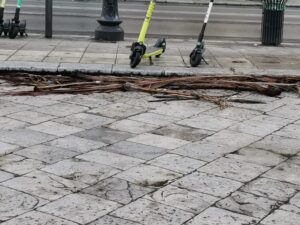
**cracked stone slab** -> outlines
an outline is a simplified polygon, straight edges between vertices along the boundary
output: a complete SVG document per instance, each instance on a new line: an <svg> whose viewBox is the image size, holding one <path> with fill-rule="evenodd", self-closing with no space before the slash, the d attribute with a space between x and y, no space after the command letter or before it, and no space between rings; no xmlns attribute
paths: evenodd
<svg viewBox="0 0 300 225"><path fill-rule="evenodd" d="M97 197L85 194L80 194L71 194L50 203L45 206L39 208L38 210L47 213L66 219L79 223L84 224L88 223L100 217L105 215L119 207L120 207L120 204Z"/></svg>
<svg viewBox="0 0 300 225"><path fill-rule="evenodd" d="M194 117L176 122L176 124L187 126L195 128L206 129L206 130L217 131L224 129L236 123L236 121L219 117L215 117L210 115L201 114Z"/></svg>
<svg viewBox="0 0 300 225"><path fill-rule="evenodd" d="M1 142L0 143L0 156L6 155L11 153L20 149L20 147L16 145L9 144Z"/></svg>
<svg viewBox="0 0 300 225"><path fill-rule="evenodd" d="M34 110L34 111L59 117L67 116L73 114L79 113L85 111L89 109L88 107L81 106L73 104L65 103L59 103L57 104L51 105L47 107L43 107L35 109Z"/></svg>
<svg viewBox="0 0 300 225"><path fill-rule="evenodd" d="M295 164L300 165L300 156L298 153L298 155L291 158L287 161L287 163L291 163Z"/></svg>
<svg viewBox="0 0 300 225"><path fill-rule="evenodd" d="M7 115L8 117L12 118L26 122L33 124L37 124L48 121L49 120L56 118L56 117L42 113L31 111L21 111L23 112L18 112L13 114Z"/></svg>
<svg viewBox="0 0 300 225"><path fill-rule="evenodd" d="M142 107L139 107L126 104L122 103L116 103L108 105L107 105L104 107L99 107L95 109L93 109L87 112L94 114L115 119L120 119L125 118L142 113L146 111L146 109Z"/></svg>
<svg viewBox="0 0 300 225"><path fill-rule="evenodd" d="M54 100L42 98L39 96L4 96L5 100L11 101L17 103L23 104L30 105L38 107L42 107L51 105L56 104L59 102Z"/></svg>
<svg viewBox="0 0 300 225"><path fill-rule="evenodd" d="M168 206L155 202L144 199L140 199L123 207L115 211L110 215L125 219L138 222L145 225L159 224L160 225L181 225L186 221L193 217L193 214Z"/></svg>
<svg viewBox="0 0 300 225"><path fill-rule="evenodd" d="M146 133L134 137L132 138L127 139L127 141L129 141L146 145L148 145L156 147L163 148L171 150L182 146L187 144L190 143L190 142L179 139L163 136Z"/></svg>
<svg viewBox="0 0 300 225"><path fill-rule="evenodd" d="M121 179L115 178L109 178L104 180L103 180L96 184L83 190L83 192L89 194L97 196L102 198L105 199L117 202L121 204L127 204L145 195L154 190L153 188L145 187L140 186Z"/></svg>
<svg viewBox="0 0 300 225"><path fill-rule="evenodd" d="M15 153L18 155L42 161L48 163L54 163L62 160L67 159L79 154L80 153L72 151L65 149L59 148L51 146L43 145L37 145L27 148L23 149Z"/></svg>
<svg viewBox="0 0 300 225"><path fill-rule="evenodd" d="M183 140L194 142L199 141L213 134L215 132L202 129L198 129L189 127L182 126L174 124L171 124L169 125L153 131L151 133L159 135L166 136Z"/></svg>
<svg viewBox="0 0 300 225"><path fill-rule="evenodd" d="M272 169L265 174L264 173L264 177L266 177L274 179L291 183L298 185L300 185L300 165L288 163L283 163Z"/></svg>
<svg viewBox="0 0 300 225"><path fill-rule="evenodd" d="M26 212L34 209L38 207L47 203L47 201L18 191L16 191L12 189L0 186L0 221L2 222L13 218Z"/></svg>
<svg viewBox="0 0 300 225"><path fill-rule="evenodd" d="M237 161L237 160L225 158L220 158L200 168L199 171L204 172L211 174L243 182L246 182L251 180L257 177L266 171L270 169L267 167L255 164Z"/></svg>
<svg viewBox="0 0 300 225"><path fill-rule="evenodd" d="M286 201L294 195L300 188L295 185L271 179L265 178L259 178L247 184L241 189L242 191L254 194L258 196L264 197L270 199L281 201L285 202Z"/></svg>
<svg viewBox="0 0 300 225"><path fill-rule="evenodd" d="M21 160L12 162L12 161L3 165L0 166L0 170L1 169L5 171L19 175L22 175L33 171L44 167L46 164L43 162L37 160L31 159L23 159ZM3 159L0 159L0 163L2 160Z"/></svg>
<svg viewBox="0 0 300 225"><path fill-rule="evenodd" d="M255 218L239 214L221 209L215 208L216 207L211 207L199 215L197 216L187 223L187 225L230 225L256 225L259 220Z"/></svg>
<svg viewBox="0 0 300 225"><path fill-rule="evenodd" d="M108 126L109 128L113 129L127 132L136 134L140 134L144 133L149 132L157 128L157 126L156 126L142 122L126 119L122 120L121 120L114 122Z"/></svg>
<svg viewBox="0 0 300 225"><path fill-rule="evenodd" d="M58 123L52 121L48 121L37 125L34 125L27 128L33 130L38 131L44 133L61 137L69 135L83 131L83 129Z"/></svg>
<svg viewBox="0 0 300 225"><path fill-rule="evenodd" d="M204 173L196 172L193 173L188 175L176 181L172 184L180 188L184 188L190 190L197 191L197 192L209 194L214 196L223 198L235 191L243 185L241 182L236 181L225 178L219 177L212 175Z"/></svg>
<svg viewBox="0 0 300 225"><path fill-rule="evenodd" d="M0 170L0 183L4 181L8 180L14 177L14 175L10 173L3 171Z"/></svg>
<svg viewBox="0 0 300 225"><path fill-rule="evenodd" d="M277 202L279 201L270 200L266 198L256 196L252 194L237 191L225 199L221 200L215 205L220 208L234 212L252 217L255 217L261 219L266 216L273 210L277 209L283 203Z"/></svg>
<svg viewBox="0 0 300 225"><path fill-rule="evenodd" d="M267 113L270 115L285 118L289 119L296 120L300 118L300 105L285 105L281 107L273 110L273 111Z"/></svg>
<svg viewBox="0 0 300 225"><path fill-rule="evenodd" d="M120 170L104 165L97 163L85 161L77 159L67 159L69 160L64 160L54 164L44 167L46 168L41 169L46 172L51 173L63 178L72 180L77 181L88 184L92 184L97 183L97 182L113 175L119 172Z"/></svg>
<svg viewBox="0 0 300 225"><path fill-rule="evenodd" d="M99 116L94 115L86 113L78 113L54 120L55 122L62 123L69 126L73 126L85 129L92 129L92 128L104 125L109 124L115 121L115 120L110 118Z"/></svg>
<svg viewBox="0 0 300 225"><path fill-rule="evenodd" d="M179 173L186 174L191 172L206 164L206 162L201 161L186 157L174 154L166 154L164 155L156 158L146 163L156 166L177 172Z"/></svg>
<svg viewBox="0 0 300 225"><path fill-rule="evenodd" d="M225 143L218 143L204 139L204 140L201 141L188 144L173 151L171 152L173 153L193 158L209 162L214 160L220 157L235 151L239 149L239 148L234 146L230 146Z"/></svg>
<svg viewBox="0 0 300 225"><path fill-rule="evenodd" d="M209 195L189 190L180 188L173 186L169 185L169 186L164 187L153 193L146 196L144 197L146 198L153 201L157 202L174 207L178 208L191 213L198 214L204 210L212 205L219 200L219 198Z"/></svg>
<svg viewBox="0 0 300 225"><path fill-rule="evenodd" d="M76 192L81 189L86 187L88 185L75 181L73 181L62 178L55 175L40 171L35 171L30 173L25 175L26 176L17 177L8 181L1 183L1 185L33 195L37 196L44 199L50 200L54 200L62 197L73 192Z"/></svg>
<svg viewBox="0 0 300 225"><path fill-rule="evenodd" d="M158 187L163 186L169 182L173 180L182 176L182 175L172 171L157 167L148 165L138 165L140 166L133 167L127 170L116 175L114 176L117 178L123 179L136 184L147 187L149 186Z"/></svg>
<svg viewBox="0 0 300 225"><path fill-rule="evenodd" d="M275 135L270 135L259 141L251 145L250 147L253 147L263 149L274 152L275 153L280 154L284 156L288 156L292 155L297 154L300 150L299 140Z"/></svg>
<svg viewBox="0 0 300 225"><path fill-rule="evenodd" d="M119 131L110 129L108 128L99 127L88 130L86 130L82 132L76 133L75 136L78 136L83 138L92 140L102 142L106 144L112 144L117 142L122 141L129 138L134 136L133 134L126 132Z"/></svg>
<svg viewBox="0 0 300 225"><path fill-rule="evenodd" d="M137 158L141 159L148 160L155 158L161 155L167 153L168 149L161 148L145 145L132 142L125 141L121 141L121 142L116 143L107 147L102 148L101 150L105 151L112 152Z"/></svg>
<svg viewBox="0 0 300 225"><path fill-rule="evenodd" d="M40 224L59 225L78 225L77 223L73 223L73 222L62 219L48 214L36 211L32 211L27 213L26 213L12 219L6 222L2 223L2 225L21 225L19 224L26 225L36 225Z"/></svg>
<svg viewBox="0 0 300 225"><path fill-rule="evenodd" d="M261 225L293 225L298 224L300 219L300 215L294 213L281 210L276 210L275 212L264 219L261 223Z"/></svg>
<svg viewBox="0 0 300 225"><path fill-rule="evenodd" d="M67 149L69 150L78 152L83 153L87 152L106 146L106 144L104 143L99 141L95 141L82 138L75 136L72 135L61 138L59 138L47 143L44 144L52 146L59 148Z"/></svg>
<svg viewBox="0 0 300 225"><path fill-rule="evenodd" d="M0 131L0 142L3 142L21 146L23 147L27 147L39 144L45 142L50 141L58 137L51 135L43 133L28 129L15 129L17 130L4 131Z"/></svg>
<svg viewBox="0 0 300 225"><path fill-rule="evenodd" d="M280 209L294 213L296 213L300 215L300 192L297 193L297 194L290 199L288 204L282 205Z"/></svg>
<svg viewBox="0 0 300 225"><path fill-rule="evenodd" d="M90 152L77 156L76 158L88 161L95 162L106 165L114 167L118 169L125 170L140 164L144 162L144 160L139 159L123 155L105 151L97 150Z"/></svg>
<svg viewBox="0 0 300 225"><path fill-rule="evenodd" d="M255 164L272 167L277 165L282 162L286 160L287 158L281 155L273 153L274 152L266 151L261 149L251 148L244 148L234 153L236 154L230 154L225 157L230 158L237 160L238 161L242 161Z"/></svg>
<svg viewBox="0 0 300 225"><path fill-rule="evenodd" d="M1 102L0 109L0 116L4 116L10 114L22 111L29 110L33 108L33 106L26 105L22 104L12 103L14 102L3 101L5 102Z"/></svg>

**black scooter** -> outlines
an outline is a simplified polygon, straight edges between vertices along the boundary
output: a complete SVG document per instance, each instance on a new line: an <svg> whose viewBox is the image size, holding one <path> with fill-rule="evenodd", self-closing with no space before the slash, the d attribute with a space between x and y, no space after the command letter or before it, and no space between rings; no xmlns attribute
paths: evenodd
<svg viewBox="0 0 300 225"><path fill-rule="evenodd" d="M18 4L15 13L15 15L10 24L9 33L9 38L12 39L16 38L16 37L20 32L20 35L21 37L25 35L27 36L26 29L26 20L24 20L20 21L19 17L22 4L22 0L18 0Z"/></svg>
<svg viewBox="0 0 300 225"><path fill-rule="evenodd" d="M5 3L5 1L0 2L1 2L0 7L0 35L1 37L3 32L5 37L9 33L10 21L9 19L5 20L3 19L4 15Z"/></svg>
<svg viewBox="0 0 300 225"><path fill-rule="evenodd" d="M213 6L214 0L210 0L209 6L204 20L204 25L203 23L202 29L198 38L198 40L197 44L195 48L190 55L190 63L192 67L196 67L200 64L202 60L207 64L208 64L205 60L203 56L205 50L205 46L203 41L204 37L204 34L206 29L207 23L209 19L211 11Z"/></svg>

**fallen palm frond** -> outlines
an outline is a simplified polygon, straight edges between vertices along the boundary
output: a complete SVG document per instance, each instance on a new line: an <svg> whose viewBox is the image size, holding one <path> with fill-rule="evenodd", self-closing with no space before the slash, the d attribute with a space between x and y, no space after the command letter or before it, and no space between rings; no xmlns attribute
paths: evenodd
<svg viewBox="0 0 300 225"><path fill-rule="evenodd" d="M239 91L253 91L268 96L278 96L284 91L300 93L300 76L252 76L248 75L214 76L169 77L143 77L121 76L95 76L79 74L71 76L53 75L38 75L26 73L16 73L14 74L0 74L0 79L4 80L16 86L21 85L33 86L33 91L18 91L1 93L4 95L28 95L63 94L83 94L122 91L136 91L145 92L161 96L165 96L164 100L188 100L192 99L208 101L216 104L223 108L227 106L228 102L225 97L210 96L204 94L200 94L195 90L208 89L223 89ZM244 103L259 103L259 101L252 101L240 99L239 102Z"/></svg>

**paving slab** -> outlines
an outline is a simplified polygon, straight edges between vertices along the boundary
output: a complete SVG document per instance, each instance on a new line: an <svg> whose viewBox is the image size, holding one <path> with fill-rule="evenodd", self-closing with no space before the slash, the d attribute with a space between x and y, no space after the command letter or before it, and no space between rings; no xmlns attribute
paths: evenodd
<svg viewBox="0 0 300 225"><path fill-rule="evenodd" d="M19 146L5 143L1 142L0 143L0 156L6 155L15 151L19 150L20 148Z"/></svg>
<svg viewBox="0 0 300 225"><path fill-rule="evenodd" d="M31 172L38 169L42 168L47 164L38 160L32 159L21 159L23 160L12 161L0 166L0 169L14 174L21 175Z"/></svg>
<svg viewBox="0 0 300 225"><path fill-rule="evenodd" d="M70 158L74 156L79 155L79 153L77 152L51 146L43 145L36 145L19 151L14 154L42 161L48 163L53 163L66 159Z"/></svg>
<svg viewBox="0 0 300 225"><path fill-rule="evenodd" d="M197 191L197 192L209 194L214 196L223 198L229 195L236 190L242 186L243 184L240 182L232 180L226 178L218 177L214 175L203 173L201 173L197 171L182 178L176 181L171 185L173 185L190 190Z"/></svg>
<svg viewBox="0 0 300 225"><path fill-rule="evenodd" d="M7 220L11 219L26 212L30 211L47 203L49 201L41 199L12 189L0 186L0 221L3 222Z"/></svg>
<svg viewBox="0 0 300 225"><path fill-rule="evenodd" d="M288 225L293 225L298 223L300 218L300 215L290 212L280 210L276 210L275 212L264 219L261 223L261 225L279 225L283 224Z"/></svg>
<svg viewBox="0 0 300 225"><path fill-rule="evenodd" d="M102 127L97 127L77 133L74 135L83 138L102 142L106 144L112 144L120 141L125 140L129 138L134 136L135 135L127 132L120 131Z"/></svg>
<svg viewBox="0 0 300 225"><path fill-rule="evenodd" d="M98 150L96 150L77 156L78 159L82 159L88 161L95 162L114 167L122 170L126 170L132 167L140 164L144 162L144 160L139 159L111 152L104 151Z"/></svg>
<svg viewBox="0 0 300 225"><path fill-rule="evenodd" d="M120 218L126 219L138 222L145 225L157 224L164 225L180 225L191 218L193 214L175 208L170 206L168 206L155 202L144 199L140 199L115 211L110 215L116 216Z"/></svg>
<svg viewBox="0 0 300 225"><path fill-rule="evenodd" d="M288 199L296 194L299 189L300 188L295 185L291 184L288 183L275 180L266 178L259 178L253 181L252 181L244 186L241 190L250 193L263 197L284 202L288 200Z"/></svg>
<svg viewBox="0 0 300 225"><path fill-rule="evenodd" d="M45 145L49 145L55 147L65 149L82 153L88 152L92 150L98 149L102 147L106 146L106 144L102 142L98 141L95 141L82 138L75 136L72 135L56 139L52 141L45 143Z"/></svg>
<svg viewBox="0 0 300 225"><path fill-rule="evenodd" d="M6 222L2 223L4 225L17 225L21 224L25 225L42 224L57 225L78 225L78 224L61 218L57 217L44 213L36 211L32 211L27 213L26 213L12 219Z"/></svg>
<svg viewBox="0 0 300 225"><path fill-rule="evenodd" d="M51 201L62 197L73 192L76 192L81 189L87 187L87 185L79 182L66 179L59 177L55 175L40 171L35 171L23 176L14 178L0 184L3 186L20 191Z"/></svg>
<svg viewBox="0 0 300 225"><path fill-rule="evenodd" d="M134 222L128 220L122 219L115 217L107 215L99 219L94 222L93 222L89 225L121 225L119 224L126 225L141 225L140 223Z"/></svg>
<svg viewBox="0 0 300 225"><path fill-rule="evenodd" d="M270 212L278 208L282 203L280 202L261 197L258 197L252 194L237 191L225 199L221 200L222 201L217 202L216 206L230 211L245 215L252 217L255 217L261 219L268 215Z"/></svg>
<svg viewBox="0 0 300 225"><path fill-rule="evenodd" d="M180 147L189 143L188 141L183 140L169 137L158 135L147 133L145 133L132 138L126 139L129 141L146 145L148 145L161 148L165 148L171 150Z"/></svg>
<svg viewBox="0 0 300 225"><path fill-rule="evenodd" d="M115 177L126 180L128 181L139 185L149 187L147 186L154 187L160 187L165 185L173 180L182 176L181 174L172 171L157 167L148 165L139 165L141 166L136 166L129 169L116 175L115 176Z"/></svg>
<svg viewBox="0 0 300 225"><path fill-rule="evenodd" d="M168 149L160 148L147 145L140 144L132 142L124 141L122 141L101 149L102 150L116 153L133 157L145 160L149 160L157 157L164 154L168 151Z"/></svg>
<svg viewBox="0 0 300 225"><path fill-rule="evenodd" d="M33 124L37 124L48 121L52 119L56 118L56 117L49 115L37 112L31 111L21 111L23 112L19 112L7 115L7 117L9 117L15 119Z"/></svg>
<svg viewBox="0 0 300 225"><path fill-rule="evenodd" d="M14 175L10 173L3 171L0 170L0 183L4 181L8 180L14 177Z"/></svg>
<svg viewBox="0 0 300 225"><path fill-rule="evenodd" d="M78 113L54 120L56 122L64 124L69 126L73 126L85 129L91 129L100 126L104 125L109 124L115 121L115 120L110 118L99 116L94 115L86 113Z"/></svg>
<svg viewBox="0 0 300 225"><path fill-rule="evenodd" d="M97 196L101 198L117 202L121 204L127 204L155 190L154 188L146 187L141 186L121 179L116 178L112 177L114 178L109 178L101 181L96 184L85 189L82 191L85 193Z"/></svg>
<svg viewBox="0 0 300 225"><path fill-rule="evenodd" d="M289 203L281 206L280 209L294 213L296 213L300 215L300 192L299 192L289 200Z"/></svg>
<svg viewBox="0 0 300 225"><path fill-rule="evenodd" d="M93 162L85 161L77 159L67 159L69 160L64 160L54 164L45 167L41 170L43 171L57 175L57 176L72 180L81 182L87 184L94 184L121 171L112 167L105 165Z"/></svg>
<svg viewBox="0 0 300 225"><path fill-rule="evenodd" d="M231 179L243 182L246 182L251 180L259 176L270 168L268 167L250 163L242 162L235 160L222 157L200 168L199 171L204 172Z"/></svg>
<svg viewBox="0 0 300 225"><path fill-rule="evenodd" d="M189 190L180 188L173 186L169 185L165 187L164 187L153 193L146 196L144 197L150 200L154 201L167 205L181 209L191 213L198 214L205 210L205 209L209 207L219 200L219 198L209 195Z"/></svg>
<svg viewBox="0 0 300 225"><path fill-rule="evenodd" d="M186 174L190 173L193 171L206 164L206 162L197 160L190 158L174 154L166 154L147 162L149 164L156 166L174 171L179 173Z"/></svg>
<svg viewBox="0 0 300 225"><path fill-rule="evenodd" d="M23 128L29 125L30 125L30 124L23 122L13 119L12 119L5 117L0 117L0 130L10 130L19 128Z"/></svg>
<svg viewBox="0 0 300 225"><path fill-rule="evenodd" d="M136 121L129 119L123 119L125 120L120 120L109 125L107 126L112 129L113 129L127 132L136 134L140 134L144 133L149 132L156 129L158 127L156 126L142 122Z"/></svg>
<svg viewBox="0 0 300 225"><path fill-rule="evenodd" d="M84 224L91 222L98 218L107 214L120 206L119 204L114 202L102 199L95 196L88 195L84 194L71 194L62 198L50 203L45 206L39 208L38 210L43 212L57 216L66 219L79 223Z"/></svg>
<svg viewBox="0 0 300 225"><path fill-rule="evenodd" d="M38 108L33 111L44 113L47 114L54 116L61 117L66 116L77 113L82 112L89 109L87 107L81 106L76 105L67 103L60 103L52 105L51 105L47 107Z"/></svg>
<svg viewBox="0 0 300 225"><path fill-rule="evenodd" d="M300 185L300 165L289 163L283 163L272 169L265 174L264 173L264 177L266 177L274 179L291 183L295 184Z"/></svg>

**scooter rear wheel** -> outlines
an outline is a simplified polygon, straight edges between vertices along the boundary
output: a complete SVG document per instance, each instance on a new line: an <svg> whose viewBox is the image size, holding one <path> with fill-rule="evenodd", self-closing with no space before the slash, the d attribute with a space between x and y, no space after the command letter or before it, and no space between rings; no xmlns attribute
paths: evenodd
<svg viewBox="0 0 300 225"><path fill-rule="evenodd" d="M190 56L190 63L192 67L198 67L196 66L200 65L202 58L202 54L200 54L196 52L194 53Z"/></svg>
<svg viewBox="0 0 300 225"><path fill-rule="evenodd" d="M130 57L130 64L131 68L134 68L140 63L141 59L142 56L140 52L132 52L131 56Z"/></svg>
<svg viewBox="0 0 300 225"><path fill-rule="evenodd" d="M18 34L19 30L19 28L15 26L14 26L12 27L11 28L11 29L9 33L9 38L11 39L15 39Z"/></svg>

